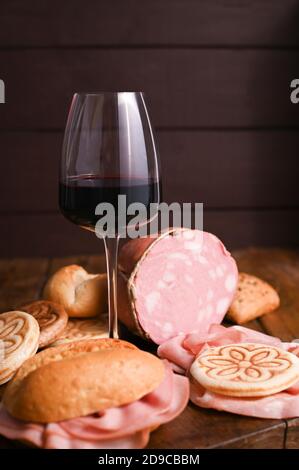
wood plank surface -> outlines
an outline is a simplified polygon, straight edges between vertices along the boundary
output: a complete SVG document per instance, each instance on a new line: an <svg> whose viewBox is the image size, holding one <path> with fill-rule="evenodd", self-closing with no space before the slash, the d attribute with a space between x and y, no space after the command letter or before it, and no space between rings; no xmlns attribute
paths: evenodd
<svg viewBox="0 0 299 470"><path fill-rule="evenodd" d="M47 275L49 262L47 258L23 259L0 259L0 312L16 309L18 307L38 298L39 298L43 282Z"/></svg>
<svg viewBox="0 0 299 470"><path fill-rule="evenodd" d="M123 45L161 45L172 46L181 45L206 46L217 45L221 47L238 45L257 46L293 46L299 43L298 23L298 2L294 0L242 0L227 2L216 0L152 0L148 2L140 2L140 0L100 0L56 0L37 2L33 0L1 0L0 42L1 46L13 46L26 47L30 46L47 47L102 45L118 46Z"/></svg>
<svg viewBox="0 0 299 470"><path fill-rule="evenodd" d="M299 418L294 418L296 419L289 419L287 423L287 427L286 438L285 447L288 449L298 449L299 447Z"/></svg>
<svg viewBox="0 0 299 470"><path fill-rule="evenodd" d="M291 131L274 132L270 131L242 131L238 132L194 131L175 131L157 131L156 138L161 158L163 185L163 199L167 202L204 202L206 208L237 208L241 209L260 208L299 207L299 197L297 172L299 140L299 133ZM58 210L58 171L63 139L63 132L0 132L0 143L1 153L6 156L2 160L2 173L8 177L2 179L0 190L0 213L49 211ZM280 158L275 158L275 155L283 155L283 166Z"/></svg>
<svg viewBox="0 0 299 470"><path fill-rule="evenodd" d="M294 50L247 49L243 50L209 49L118 49L109 49L47 50L0 50L1 77L6 84L6 103L0 109L0 128L5 129L63 129L73 93L77 91L126 90L141 90L145 92L151 118L154 126L165 128L205 128L284 127L289 126L298 127L299 107L292 104L290 100L290 81L299 75L298 53Z"/></svg>
<svg viewBox="0 0 299 470"><path fill-rule="evenodd" d="M283 442L286 424L283 420L266 420L239 416L227 413L201 409L191 404L190 404L181 415L171 422L152 433L149 448L193 449L234 448L259 448L259 446L266 448L283 448Z"/></svg>

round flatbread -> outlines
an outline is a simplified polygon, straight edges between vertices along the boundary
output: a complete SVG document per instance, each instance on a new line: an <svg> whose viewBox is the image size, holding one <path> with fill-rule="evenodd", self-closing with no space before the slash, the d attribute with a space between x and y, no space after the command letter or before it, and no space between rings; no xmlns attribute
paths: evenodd
<svg viewBox="0 0 299 470"><path fill-rule="evenodd" d="M57 339L64 330L67 324L68 320L68 316L64 308L60 305L56 303L42 300L43 301L36 301L21 307L20 310L24 311L32 315L37 321L39 325L40 329L39 348L42 348L50 344Z"/></svg>
<svg viewBox="0 0 299 470"><path fill-rule="evenodd" d="M16 370L21 366L24 361L36 353L39 342L39 326L34 317L22 311L13 311L0 314L0 385L9 381L13 376Z"/></svg>
<svg viewBox="0 0 299 470"><path fill-rule="evenodd" d="M236 397L258 397L270 395L277 393L288 388L299 380L299 358L293 354L276 347L262 344L250 343L243 343L241 344L231 344L218 347L214 347L206 349L197 356L190 369L190 373L193 378L206 389L219 394Z"/></svg>
<svg viewBox="0 0 299 470"><path fill-rule="evenodd" d="M52 346L56 346L60 344L65 343L87 339L106 338L109 336L108 331L108 316L103 316L98 319L69 319L66 327L63 332L55 342L50 345Z"/></svg>

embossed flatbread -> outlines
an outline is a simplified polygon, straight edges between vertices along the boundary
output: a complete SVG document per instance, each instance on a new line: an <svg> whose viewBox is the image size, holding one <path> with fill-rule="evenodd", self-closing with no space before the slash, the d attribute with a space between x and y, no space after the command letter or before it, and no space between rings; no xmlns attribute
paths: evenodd
<svg viewBox="0 0 299 470"><path fill-rule="evenodd" d="M16 370L22 365L25 360L34 355L37 350L39 341L39 326L34 317L27 313L20 311L13 311L0 314L0 385L1 385L9 381L13 376Z"/></svg>
<svg viewBox="0 0 299 470"><path fill-rule="evenodd" d="M277 393L288 388L299 380L299 358L293 354L276 347L262 344L250 343L242 343L210 348L206 349L197 356L190 369L191 376L206 389L219 394L236 397L258 397L270 395Z"/></svg>
<svg viewBox="0 0 299 470"><path fill-rule="evenodd" d="M98 319L69 319L66 327L63 332L55 342L50 345L52 346L56 346L60 344L87 339L106 338L108 337L108 317L105 315Z"/></svg>
<svg viewBox="0 0 299 470"><path fill-rule="evenodd" d="M40 300L42 301L36 301L21 307L20 306L20 310L24 311L32 315L37 321L39 325L40 329L39 348L42 348L54 342L60 335L64 330L67 324L68 320L68 316L64 308L60 305L56 303L48 301Z"/></svg>

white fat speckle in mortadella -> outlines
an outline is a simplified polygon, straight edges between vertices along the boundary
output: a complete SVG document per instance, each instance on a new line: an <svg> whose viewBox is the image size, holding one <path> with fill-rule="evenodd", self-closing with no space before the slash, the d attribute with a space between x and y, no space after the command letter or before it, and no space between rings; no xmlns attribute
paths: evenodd
<svg viewBox="0 0 299 470"><path fill-rule="evenodd" d="M131 240L122 248L120 256L121 266L130 266L130 270L124 273L128 280L128 290L134 289L134 296L130 295L130 302L122 301L119 315L121 320L130 328L134 324L135 330L159 344L179 333L188 333L195 330L204 334L212 323L221 323L232 300L237 286L238 274L236 263L219 239L210 233L185 229L176 229L163 234L155 239ZM135 265L130 259L134 253ZM123 289L120 296L126 295Z"/></svg>
<svg viewBox="0 0 299 470"><path fill-rule="evenodd" d="M234 291L235 287L235 279L234 275L230 274L229 274L226 279L225 282L225 286L228 292L230 292Z"/></svg>
<svg viewBox="0 0 299 470"><path fill-rule="evenodd" d="M221 299L217 302L216 311L216 312L220 314L224 311L226 312L227 311L230 304L231 299L228 297L226 297Z"/></svg>

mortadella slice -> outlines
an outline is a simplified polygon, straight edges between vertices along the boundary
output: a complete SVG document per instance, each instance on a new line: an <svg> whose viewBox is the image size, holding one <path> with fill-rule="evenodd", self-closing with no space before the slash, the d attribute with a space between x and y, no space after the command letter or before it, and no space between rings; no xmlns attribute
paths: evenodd
<svg viewBox="0 0 299 470"><path fill-rule="evenodd" d="M194 332L206 333L211 324L221 323L233 299L238 279L238 273L235 261L219 239L212 234L198 230L182 229L172 229L155 238L147 237L129 241L121 250L119 260L120 265L119 286L119 319L132 331L158 344L178 335Z"/></svg>

